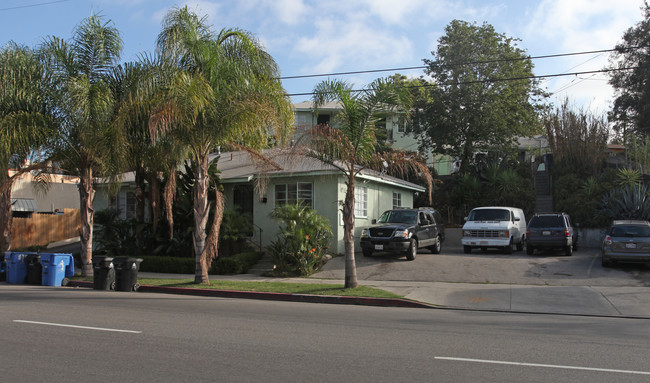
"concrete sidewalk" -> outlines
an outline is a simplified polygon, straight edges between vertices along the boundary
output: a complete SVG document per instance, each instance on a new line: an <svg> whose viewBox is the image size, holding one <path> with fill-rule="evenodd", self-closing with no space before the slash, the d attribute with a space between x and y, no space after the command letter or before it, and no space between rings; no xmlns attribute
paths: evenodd
<svg viewBox="0 0 650 383"><path fill-rule="evenodd" d="M643 318L650 319L650 288L643 287L551 286L460 283L386 281L359 280L360 285L379 288L434 307L454 309L461 309L504 312L533 313ZM229 280L304 283L322 283L343 284L343 280L310 278L274 278L264 277L254 274L244 274L231 276L211 275L210 280ZM164 274L141 272L138 277L146 278L194 279L194 275ZM393 305L388 303L374 302L378 305ZM301 301L310 301L307 299L294 299ZM267 295L261 299L270 299Z"/></svg>

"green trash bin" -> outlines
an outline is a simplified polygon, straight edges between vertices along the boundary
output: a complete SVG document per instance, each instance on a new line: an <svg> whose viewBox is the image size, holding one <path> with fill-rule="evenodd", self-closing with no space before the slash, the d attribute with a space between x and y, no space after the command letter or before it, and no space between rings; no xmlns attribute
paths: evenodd
<svg viewBox="0 0 650 383"><path fill-rule="evenodd" d="M100 256L93 256L92 260L93 266L93 288L96 290L115 290L115 270L112 257Z"/></svg>
<svg viewBox="0 0 650 383"><path fill-rule="evenodd" d="M113 263L115 270L115 291L137 291L140 286L137 281L139 266L142 261L140 258L122 257L113 257Z"/></svg>

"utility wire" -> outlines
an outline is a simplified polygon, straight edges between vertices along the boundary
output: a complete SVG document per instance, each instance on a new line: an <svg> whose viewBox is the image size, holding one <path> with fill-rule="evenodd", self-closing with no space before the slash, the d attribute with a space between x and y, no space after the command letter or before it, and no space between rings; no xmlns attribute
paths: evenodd
<svg viewBox="0 0 650 383"><path fill-rule="evenodd" d="M504 62L541 59L591 54L613 52L619 49L607 49L605 50L600 50L576 52L536 56L530 56L506 59L497 59L491 60L448 64L444 66L456 66ZM425 69L430 66L414 66L412 67L406 67L386 69L378 69L357 71L339 72L316 74L289 76L278 77L279 80L297 79L319 77L324 77L371 73L384 72L393 72L406 70ZM625 49L627 50L636 49L641 47L632 47Z"/></svg>
<svg viewBox="0 0 650 383"><path fill-rule="evenodd" d="M40 6L66 2L70 0L55 0L57 1L52 1L39 3L27 5L17 6L4 8L0 8L0 11L16 10L17 9L27 8Z"/></svg>
<svg viewBox="0 0 650 383"><path fill-rule="evenodd" d="M458 85L465 85L481 83L492 83L510 81L526 80L543 78L547 78L567 76L575 76L589 74L606 73L610 72L628 70L637 69L640 67L624 67L626 68L605 69L599 70L565 73L541 75L524 76L520 77L504 78L495 78L479 80L455 82L427 84L406 86L406 88L425 88L437 86ZM306 93L299 93L287 94L287 96L307 96L317 94L317 92L308 92ZM365 91L364 89L350 90L356 93Z"/></svg>

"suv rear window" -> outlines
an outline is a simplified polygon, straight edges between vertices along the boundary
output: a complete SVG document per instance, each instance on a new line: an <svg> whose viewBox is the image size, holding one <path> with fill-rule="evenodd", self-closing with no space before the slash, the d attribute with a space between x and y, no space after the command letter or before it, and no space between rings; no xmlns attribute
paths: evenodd
<svg viewBox="0 0 650 383"><path fill-rule="evenodd" d="M528 226L532 228L555 227L564 227L565 225L561 216L534 216L531 220Z"/></svg>
<svg viewBox="0 0 650 383"><path fill-rule="evenodd" d="M609 234L613 237L650 237L650 226L632 225L618 225L613 227L612 227Z"/></svg>

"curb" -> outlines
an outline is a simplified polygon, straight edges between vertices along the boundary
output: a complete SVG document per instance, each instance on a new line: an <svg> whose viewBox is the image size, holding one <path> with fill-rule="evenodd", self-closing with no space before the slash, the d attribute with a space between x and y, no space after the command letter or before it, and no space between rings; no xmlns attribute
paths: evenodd
<svg viewBox="0 0 650 383"><path fill-rule="evenodd" d="M333 304L342 304L387 307L414 308L435 308L436 306L419 302L402 299L339 296L321 295L299 294L264 292L256 292L212 289L186 288L142 285L138 288L138 292L162 293L169 294L229 298L266 300L292 302L322 303ZM67 286L74 287L93 288L93 282L81 281L70 281Z"/></svg>

